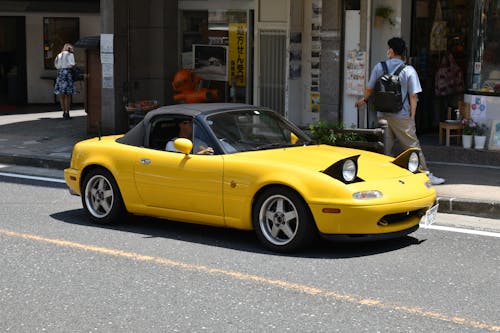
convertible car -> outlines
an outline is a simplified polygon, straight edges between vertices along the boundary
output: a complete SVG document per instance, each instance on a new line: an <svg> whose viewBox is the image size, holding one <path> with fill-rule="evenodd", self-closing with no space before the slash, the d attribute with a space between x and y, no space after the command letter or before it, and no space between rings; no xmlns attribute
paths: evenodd
<svg viewBox="0 0 500 333"><path fill-rule="evenodd" d="M420 170L418 149L407 150L396 158L367 151L316 144L302 131L275 111L250 105L219 103L215 104L184 104L162 107L147 113L142 121L125 134L90 139L77 143L73 149L70 167L64 171L66 181L72 194L80 195L84 209L93 222L103 224L116 223L126 214L151 216L170 220L256 231L257 238L269 249L280 252L291 252L307 246L319 235L335 240L384 239L402 237L418 229L420 219L435 202L436 193L425 173ZM182 137L186 125L192 137Z"/></svg>

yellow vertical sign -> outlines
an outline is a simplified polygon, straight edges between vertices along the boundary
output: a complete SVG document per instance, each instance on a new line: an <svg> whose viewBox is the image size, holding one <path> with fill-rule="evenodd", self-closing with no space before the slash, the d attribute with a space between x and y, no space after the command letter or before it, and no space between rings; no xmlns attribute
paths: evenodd
<svg viewBox="0 0 500 333"><path fill-rule="evenodd" d="M247 27L246 23L229 23L229 76L230 83L234 83L236 86L243 87L246 85L246 57L247 49L246 51L247 37Z"/></svg>

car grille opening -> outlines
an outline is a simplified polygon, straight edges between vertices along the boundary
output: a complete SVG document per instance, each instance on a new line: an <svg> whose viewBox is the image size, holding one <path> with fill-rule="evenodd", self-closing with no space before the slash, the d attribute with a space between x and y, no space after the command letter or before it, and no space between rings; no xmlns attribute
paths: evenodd
<svg viewBox="0 0 500 333"><path fill-rule="evenodd" d="M403 222L411 218L415 218L416 217L420 218L425 215L426 209L418 209L420 210L409 211L401 213L391 214L386 215L381 218L377 224L380 226L387 226L392 224L399 223Z"/></svg>

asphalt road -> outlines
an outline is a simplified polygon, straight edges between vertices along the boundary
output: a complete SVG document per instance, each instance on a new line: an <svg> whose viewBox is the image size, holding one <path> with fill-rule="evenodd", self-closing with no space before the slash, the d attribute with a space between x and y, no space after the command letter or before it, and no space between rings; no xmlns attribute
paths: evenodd
<svg viewBox="0 0 500 333"><path fill-rule="evenodd" d="M319 242L311 249L295 255L279 255L263 250L252 233L184 224L137 217L114 227L90 225L81 207L80 198L69 195L64 184L8 177L0 175L0 331L23 332L47 331L52 332L276 332L500 332L500 240L494 233L482 235L422 228L411 236L396 241L347 245ZM485 230L496 232L495 221L455 215L440 215L437 220L447 221L458 227L485 225Z"/></svg>

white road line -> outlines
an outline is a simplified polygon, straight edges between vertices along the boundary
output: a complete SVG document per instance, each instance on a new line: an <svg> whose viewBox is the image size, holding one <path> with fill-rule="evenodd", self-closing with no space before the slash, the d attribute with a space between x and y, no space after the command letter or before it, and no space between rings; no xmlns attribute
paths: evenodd
<svg viewBox="0 0 500 333"><path fill-rule="evenodd" d="M452 227L433 225L421 225L421 229L429 229L461 233L474 235L485 236L500 238L500 233L491 232L478 230L465 229ZM0 176L25 179L42 181L56 183L65 183L64 179L44 177L32 176L19 174L9 173L0 172Z"/></svg>
<svg viewBox="0 0 500 333"><path fill-rule="evenodd" d="M25 175L20 174L8 173L0 172L0 176L25 179L42 181L56 183L65 183L65 179L54 178L44 177Z"/></svg>
<svg viewBox="0 0 500 333"><path fill-rule="evenodd" d="M423 230L424 229L431 229L445 231L460 233L469 234L473 235L486 236L500 238L500 233L491 232L478 230L465 229L452 227L443 226L435 225L431 225L427 226L421 226Z"/></svg>

